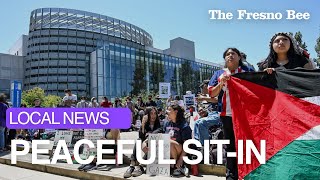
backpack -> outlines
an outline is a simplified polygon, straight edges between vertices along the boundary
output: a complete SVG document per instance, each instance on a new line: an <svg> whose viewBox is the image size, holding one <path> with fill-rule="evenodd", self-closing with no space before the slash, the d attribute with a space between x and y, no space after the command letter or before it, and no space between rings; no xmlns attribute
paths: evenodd
<svg viewBox="0 0 320 180"><path fill-rule="evenodd" d="M215 144L211 144L209 150L209 158L210 164L217 164L217 145ZM212 128L211 134L211 138L212 140L216 140L223 139L223 131L221 127L215 127L215 132ZM226 145L223 145L222 151L223 157L223 165L227 164L226 163Z"/></svg>

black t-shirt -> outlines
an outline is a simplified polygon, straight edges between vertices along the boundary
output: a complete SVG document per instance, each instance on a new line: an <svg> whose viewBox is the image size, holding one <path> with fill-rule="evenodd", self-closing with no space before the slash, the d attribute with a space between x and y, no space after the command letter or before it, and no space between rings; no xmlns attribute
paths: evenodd
<svg viewBox="0 0 320 180"><path fill-rule="evenodd" d="M137 101L136 105L135 103L135 108L139 110L140 112L140 110L144 110L145 104L144 103L140 101L141 102Z"/></svg>
<svg viewBox="0 0 320 180"><path fill-rule="evenodd" d="M281 66L275 62L272 63L270 68L277 68L294 69L299 67L303 68L305 64L307 64L309 61L304 57L300 57L296 56L295 58L291 58L288 63L282 66Z"/></svg>
<svg viewBox="0 0 320 180"><path fill-rule="evenodd" d="M154 124L153 128L152 129L150 124L146 124L145 129L143 134L142 129L142 127L139 131L139 138L143 141L148 138L148 135L146 134L154 134L161 133L162 129L160 125L160 123L158 124Z"/></svg>
<svg viewBox="0 0 320 180"><path fill-rule="evenodd" d="M183 142L189 139L192 139L192 131L190 127L186 121L184 120L178 124L171 121L166 121L164 124L163 130L166 134L170 134L171 139L174 140L180 144L183 144Z"/></svg>
<svg viewBox="0 0 320 180"><path fill-rule="evenodd" d="M151 100L146 102L146 107L152 106L156 107L157 105L155 101Z"/></svg>

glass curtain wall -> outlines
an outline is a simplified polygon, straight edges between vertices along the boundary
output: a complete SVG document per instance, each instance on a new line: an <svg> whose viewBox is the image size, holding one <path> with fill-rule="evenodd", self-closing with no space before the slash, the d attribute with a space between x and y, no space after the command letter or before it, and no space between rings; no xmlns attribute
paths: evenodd
<svg viewBox="0 0 320 180"><path fill-rule="evenodd" d="M184 95L186 91L191 91L195 93L199 92L199 86L204 79L209 79L212 75L214 70L220 69L216 67L202 63L179 58L142 49L139 49L114 43L103 41L97 49L96 53L97 61L96 67L97 71L98 91L93 93L99 96L106 96L110 98L117 97L121 97L129 95L137 95L143 92L152 93L158 93L159 89L159 82L171 82L171 95Z"/></svg>

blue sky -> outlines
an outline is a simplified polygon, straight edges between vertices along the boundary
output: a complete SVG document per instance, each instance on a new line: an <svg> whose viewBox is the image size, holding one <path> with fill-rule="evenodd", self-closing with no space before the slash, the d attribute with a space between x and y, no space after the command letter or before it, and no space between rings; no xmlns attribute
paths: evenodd
<svg viewBox="0 0 320 180"><path fill-rule="evenodd" d="M214 62L223 62L222 54L225 49L229 47L235 47L244 52L248 55L248 61L254 64L267 56L269 51L269 42L274 33L279 32L294 32L301 31L312 57L316 56L314 49L315 43L320 34L320 3L316 0L308 0L304 1L298 0L254 0L204 0L200 1L192 0L158 0L156 1L140 0L54 0L50 1L46 0L35 0L25 1L12 0L2 2L1 7L0 16L2 25L0 29L0 53L6 53L7 51L22 34L28 34L29 15L33 9L45 7L61 7L89 11L117 18L136 25L147 31L152 35L154 42L154 47L161 49L165 49L169 47L169 41L177 37L185 38L195 42L196 52L196 57L202 59ZM237 10L244 9L250 12L280 12L284 15L282 20L237 20ZM210 16L208 12L211 9L218 9L227 12L232 12L235 16L233 20L210 20ZM309 12L312 17L308 20L286 20L286 10L292 9L298 12Z"/></svg>

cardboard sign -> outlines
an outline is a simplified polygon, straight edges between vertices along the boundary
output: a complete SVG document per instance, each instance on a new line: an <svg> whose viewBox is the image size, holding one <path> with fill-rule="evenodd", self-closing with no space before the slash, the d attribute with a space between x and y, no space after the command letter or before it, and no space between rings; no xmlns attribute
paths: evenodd
<svg viewBox="0 0 320 180"><path fill-rule="evenodd" d="M85 129L84 132L84 139L88 139L88 140L92 141L95 146L96 147L97 145L97 140L103 139L104 135L104 133L103 129ZM88 156L93 155L95 156L97 153L97 152L96 148L90 148L88 147L90 146L86 145L84 147L83 153L85 157L90 157Z"/></svg>
<svg viewBox="0 0 320 180"><path fill-rule="evenodd" d="M68 149L73 146L71 144L72 141L73 131L67 131L61 130L57 130L55 134L54 142L52 150L50 154L50 158L52 158L55 152L55 150L60 139L61 140L65 140L66 144L68 148ZM63 154L63 150L61 148L61 152L60 150L59 154Z"/></svg>
<svg viewBox="0 0 320 180"><path fill-rule="evenodd" d="M195 95L193 94L188 94L190 95L185 95L183 96L184 100L184 104L187 110L187 112L189 112L188 107L190 106L194 106L195 108Z"/></svg>
<svg viewBox="0 0 320 180"><path fill-rule="evenodd" d="M84 131L73 131L73 134L71 142L71 147L73 148L77 141L84 139ZM79 149L79 154L82 154L83 153L84 145L81 145Z"/></svg>
<svg viewBox="0 0 320 180"><path fill-rule="evenodd" d="M158 142L159 140L163 140L164 144L164 151L161 153L164 153L164 159L170 159L170 135L168 134L150 134L148 138L148 144L151 145L151 140L156 140L157 142L156 151L149 151L148 158L150 158L150 153L156 153L156 159L154 163L147 165L146 174L152 175L152 176L156 175L163 176L170 176L170 164L158 164L158 150L159 152Z"/></svg>
<svg viewBox="0 0 320 180"><path fill-rule="evenodd" d="M159 97L162 98L169 98L171 94L171 88L170 90L171 86L171 85L170 83L160 82L159 85Z"/></svg>
<svg viewBox="0 0 320 180"><path fill-rule="evenodd" d="M53 129L45 129L45 132L48 133L56 133L57 130Z"/></svg>
<svg viewBox="0 0 320 180"><path fill-rule="evenodd" d="M61 140L65 140L67 147L71 147L71 146L73 131L60 131L58 130L55 135L54 142L54 146L53 144L54 150L57 145L60 139Z"/></svg>

